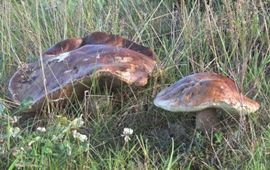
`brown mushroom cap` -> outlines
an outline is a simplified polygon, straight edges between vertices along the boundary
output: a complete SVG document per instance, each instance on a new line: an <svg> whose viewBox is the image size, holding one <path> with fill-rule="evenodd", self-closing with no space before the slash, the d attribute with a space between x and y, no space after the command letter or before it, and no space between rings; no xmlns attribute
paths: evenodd
<svg viewBox="0 0 270 170"><path fill-rule="evenodd" d="M155 99L154 102L155 105L169 111L176 112L194 112L203 110L209 108L218 108L222 109L231 113L237 113L246 114L257 111L260 106L257 102L248 98L241 93L239 91L234 81L222 75L214 73L204 72L206 73L197 73L183 78L174 84L166 88L159 93Z"/></svg>
<svg viewBox="0 0 270 170"><path fill-rule="evenodd" d="M83 38L82 46L88 44L109 44L114 46L126 48L136 51L145 55L153 59L156 57L151 49L138 44L133 41L126 39L118 35L108 34L104 32L94 32L88 35Z"/></svg>
<svg viewBox="0 0 270 170"><path fill-rule="evenodd" d="M87 89L89 82L94 75L113 77L124 82L129 85L144 86L147 82L149 74L152 72L155 66L155 62L153 58L153 51L150 56L148 56L141 52L126 48L124 48L107 44L91 45L86 44L78 48L80 40L78 39L69 39L59 43L44 53L43 61L38 61L30 64L26 67L19 70L11 77L9 84L9 90L15 102L19 104L25 99L30 97L32 100L32 108L36 110L41 107L45 100L46 96L50 99L65 99L71 96L76 91L82 91ZM141 46L144 49L152 50L145 47Z"/></svg>
<svg viewBox="0 0 270 170"><path fill-rule="evenodd" d="M143 54L153 59L154 59L154 53L151 49L138 44L137 43L124 38L118 35L109 34L104 32L93 32L82 38L72 38L64 40L56 44L52 47L47 50L43 53L43 56L47 56L56 55L66 52L74 50L81 47L85 45L104 44L111 45L119 47L127 48Z"/></svg>
<svg viewBox="0 0 270 170"><path fill-rule="evenodd" d="M81 38L69 38L71 39L67 39L60 42L56 44L52 47L46 50L43 54L43 56L49 55L48 56L54 55L52 56L56 55L60 55L59 54L74 50L82 46L83 39Z"/></svg>

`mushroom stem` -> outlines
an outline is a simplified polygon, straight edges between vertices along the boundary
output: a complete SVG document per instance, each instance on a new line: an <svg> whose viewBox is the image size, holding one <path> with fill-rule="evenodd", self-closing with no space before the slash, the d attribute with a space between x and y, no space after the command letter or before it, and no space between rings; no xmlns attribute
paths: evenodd
<svg viewBox="0 0 270 170"><path fill-rule="evenodd" d="M216 109L212 108L208 108L210 109L207 109L197 112L196 117L196 129L204 130L209 132L210 131L211 131L214 126L218 121L217 116Z"/></svg>

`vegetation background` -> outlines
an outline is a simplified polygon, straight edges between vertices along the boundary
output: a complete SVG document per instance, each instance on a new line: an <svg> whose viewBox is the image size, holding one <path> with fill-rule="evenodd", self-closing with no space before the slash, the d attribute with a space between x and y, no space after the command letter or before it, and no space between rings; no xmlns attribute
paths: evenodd
<svg viewBox="0 0 270 170"><path fill-rule="evenodd" d="M1 0L0 5L0 128L0 169L110 169L268 169L270 165L270 108L270 32L270 0L193 0L189 1L181 0L176 1L170 0L135 0L131 1L121 0L58 0ZM153 49L157 56L158 67L145 88L138 88L122 86L113 93L103 89L96 83L92 83L89 96L83 102L75 100L64 108L60 109L55 108L49 113L36 116L18 114L17 110L25 106L15 107L10 100L7 88L9 79L16 69L25 63L37 60L41 52L62 40L71 37L81 37L93 31L103 31L124 36ZM261 106L260 110L244 118L220 113L221 124L217 132L205 135L195 131L194 114L172 113L154 107L152 100L159 90L193 72L214 71L225 75L235 80L240 90L246 95L260 102ZM134 130L130 141L126 142L121 134L126 127ZM94 98L95 111L86 109ZM88 139L74 138L74 129L80 135Z"/></svg>

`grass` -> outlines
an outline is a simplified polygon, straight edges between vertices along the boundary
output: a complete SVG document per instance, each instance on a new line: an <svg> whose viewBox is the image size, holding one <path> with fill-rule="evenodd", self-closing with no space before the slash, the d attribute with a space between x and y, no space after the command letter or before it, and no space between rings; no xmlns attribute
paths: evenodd
<svg viewBox="0 0 270 170"><path fill-rule="evenodd" d="M270 166L269 162L270 156L270 118L269 114L270 96L270 25L270 1L254 0L243 1L223 0L213 2L194 0L186 2L182 0L175 1L171 0L152 1L140 0L129 1L121 0L112 1L98 0L75 1L69 0L27 1L13 0L2 0L0 6L0 106L0 169L7 169L116 169L266 169ZM34 116L20 115L15 111L19 109L10 100L7 88L9 78L19 66L25 63L37 60L42 52L54 44L66 38L75 37L81 37L90 32L103 31L121 35L153 49L157 56L158 67L145 88L128 87L124 85L114 92L99 89L99 85L92 85L90 100L95 99L97 108L95 112L87 110L87 102L73 101L70 105L60 109L55 108L50 113ZM244 94L260 102L261 106L259 111L248 116L242 121L229 115L220 116L221 126L217 133L206 135L201 134L194 129L194 114L170 113L155 107L152 102L156 93L166 86L189 74L203 71L214 71L225 75L235 80ZM129 142L124 142L121 133L125 127L131 128L135 131ZM88 137L87 141L82 142L78 139L74 139L72 133L74 129ZM76 121L80 120L80 115L84 116L85 125L81 126ZM37 131L36 127L46 127L46 132ZM21 117L18 124L15 119L15 115Z"/></svg>

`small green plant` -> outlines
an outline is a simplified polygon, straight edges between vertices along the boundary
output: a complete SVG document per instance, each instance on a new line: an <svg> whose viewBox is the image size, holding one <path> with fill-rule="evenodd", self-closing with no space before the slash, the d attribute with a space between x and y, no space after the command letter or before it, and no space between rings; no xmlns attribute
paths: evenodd
<svg viewBox="0 0 270 170"><path fill-rule="evenodd" d="M31 106L32 108L33 99L30 97L28 97L24 99L23 100L20 104L19 107L18 112L22 112L30 108Z"/></svg>
<svg viewBox="0 0 270 170"><path fill-rule="evenodd" d="M223 140L223 136L224 137L222 132L217 132L214 134L215 140L215 141L217 144L221 144Z"/></svg>

